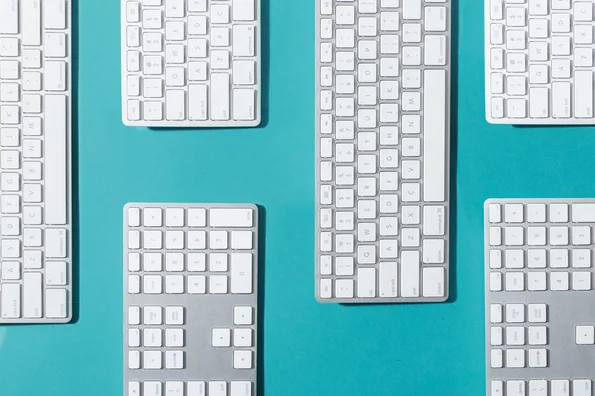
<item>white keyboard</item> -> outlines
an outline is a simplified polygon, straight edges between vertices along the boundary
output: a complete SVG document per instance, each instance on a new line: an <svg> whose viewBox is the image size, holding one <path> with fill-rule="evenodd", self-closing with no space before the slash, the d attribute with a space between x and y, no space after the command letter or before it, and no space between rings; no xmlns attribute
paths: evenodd
<svg viewBox="0 0 595 396"><path fill-rule="evenodd" d="M593 365L595 361L595 311L592 298L595 285L593 247L595 232L595 199L489 199L484 206L485 264L486 396L593 396Z"/></svg>
<svg viewBox="0 0 595 396"><path fill-rule="evenodd" d="M70 2L63 0L0 0L0 169L0 224L2 261L0 275L0 323L59 323L71 321L71 303L72 260L71 251L71 80L71 15Z"/></svg>
<svg viewBox="0 0 595 396"><path fill-rule="evenodd" d="M316 204L316 298L322 302L360 303L445 301L448 296L448 264L450 57L450 0L317 0L316 41L316 115L317 181Z"/></svg>
<svg viewBox="0 0 595 396"><path fill-rule="evenodd" d="M595 124L594 103L594 37L593 33L594 13L592 0L485 0L486 50L486 113L488 122L506 124Z"/></svg>
<svg viewBox="0 0 595 396"><path fill-rule="evenodd" d="M173 127L227 127L258 126L261 118L260 61L261 57L260 36L260 0L121 0L122 10L122 69L123 123L132 126Z"/></svg>
<svg viewBox="0 0 595 396"><path fill-rule="evenodd" d="M258 251L258 210L256 206L243 204L191 204L129 203L124 210L124 396L257 396Z"/></svg>

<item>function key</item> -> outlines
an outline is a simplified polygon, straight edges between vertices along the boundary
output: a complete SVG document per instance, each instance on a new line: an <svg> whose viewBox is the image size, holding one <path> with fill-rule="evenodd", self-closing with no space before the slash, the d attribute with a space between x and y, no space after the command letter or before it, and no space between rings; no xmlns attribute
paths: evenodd
<svg viewBox="0 0 595 396"><path fill-rule="evenodd" d="M187 223L189 227L206 227L206 209L202 208L192 208L187 210Z"/></svg>
<svg viewBox="0 0 595 396"><path fill-rule="evenodd" d="M505 204L505 222L510 223L523 223L523 204Z"/></svg>
<svg viewBox="0 0 595 396"><path fill-rule="evenodd" d="M166 227L184 227L184 208L166 208Z"/></svg>
<svg viewBox="0 0 595 396"><path fill-rule="evenodd" d="M144 208L143 211L143 222L144 226L149 227L162 227L162 208Z"/></svg>
<svg viewBox="0 0 595 396"><path fill-rule="evenodd" d="M555 223L559 223L568 222L568 204L549 204L549 214L550 222Z"/></svg>
<svg viewBox="0 0 595 396"><path fill-rule="evenodd" d="M528 204L527 207L527 221L531 223L542 223L546 221L546 208L545 204Z"/></svg>

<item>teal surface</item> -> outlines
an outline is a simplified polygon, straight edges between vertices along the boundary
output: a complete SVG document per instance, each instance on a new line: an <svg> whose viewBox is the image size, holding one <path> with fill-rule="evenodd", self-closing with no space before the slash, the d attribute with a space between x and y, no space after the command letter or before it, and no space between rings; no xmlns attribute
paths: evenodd
<svg viewBox="0 0 595 396"><path fill-rule="evenodd" d="M263 342L261 395L422 396L484 396L484 339L482 205L487 197L595 197L595 132L590 128L521 128L488 125L484 119L483 1L460 0L456 17L459 77L453 82L458 94L452 108L458 124L453 133L453 160L456 172L456 198L455 215L452 302L426 305L346 306L315 303L313 278L314 234L314 0L265 0L269 64L267 122L262 128L235 130L154 130L124 127L120 120L120 0L79 0L79 44L78 153L79 229L78 320L75 324L52 326L0 326L0 396L120 396L122 392L122 207L128 201L251 202L266 207L264 269Z"/></svg>

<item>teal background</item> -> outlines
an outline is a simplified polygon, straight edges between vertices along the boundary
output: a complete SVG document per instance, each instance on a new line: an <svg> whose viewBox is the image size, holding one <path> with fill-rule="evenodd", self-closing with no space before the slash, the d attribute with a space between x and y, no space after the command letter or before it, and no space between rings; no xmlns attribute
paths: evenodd
<svg viewBox="0 0 595 396"><path fill-rule="evenodd" d="M266 251L261 251L264 301L260 311L264 318L260 388L264 395L484 396L483 247L482 210L484 200L491 197L593 197L595 135L591 128L519 128L486 124L484 117L484 90L483 1L460 0L454 16L456 74L454 78L452 152L455 200L453 207L452 262L453 280L449 304L344 306L317 303L314 298L314 0L264 0L264 41L268 49L263 72L268 75L268 94L264 103L265 123L258 129L176 130L154 130L125 127L121 121L120 56L120 0L79 0L77 45L78 71L78 195L79 246L78 275L78 320L75 324L47 326L0 326L0 396L122 396L122 207L129 201L214 202L250 202L266 207L266 221L260 235L266 235Z"/></svg>

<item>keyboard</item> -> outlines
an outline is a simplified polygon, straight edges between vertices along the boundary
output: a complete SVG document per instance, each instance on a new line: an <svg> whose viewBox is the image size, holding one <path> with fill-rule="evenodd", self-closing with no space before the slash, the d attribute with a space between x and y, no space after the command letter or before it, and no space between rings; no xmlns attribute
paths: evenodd
<svg viewBox="0 0 595 396"><path fill-rule="evenodd" d="M72 320L72 282L71 189L71 3L64 0L45 0L42 8L40 0L0 0L0 167L2 171L0 177L0 223L2 264L0 274L0 323L63 323Z"/></svg>
<svg viewBox="0 0 595 396"><path fill-rule="evenodd" d="M593 284L593 244L595 220L595 199L491 199L485 202L485 253L487 389L486 396L592 396L593 364L595 360L595 311L592 304Z"/></svg>
<svg viewBox="0 0 595 396"><path fill-rule="evenodd" d="M547 0L524 0L518 1L486 0L486 113L488 122L504 124L594 124L593 59L593 1Z"/></svg>
<svg viewBox="0 0 595 396"><path fill-rule="evenodd" d="M451 2L446 0L349 0L345 1L317 0L316 46L316 298L321 302L360 303L445 301L448 297L448 275L449 145Z"/></svg>
<svg viewBox="0 0 595 396"><path fill-rule="evenodd" d="M260 122L261 83L260 10L260 0L145 0L139 1L121 0L122 12L122 89L123 123L130 126L167 127L240 127L257 126Z"/></svg>
<svg viewBox="0 0 595 396"><path fill-rule="evenodd" d="M213 396L256 396L258 261L258 209L255 205L233 204L194 204L128 203L124 209L124 396L208 395Z"/></svg>

